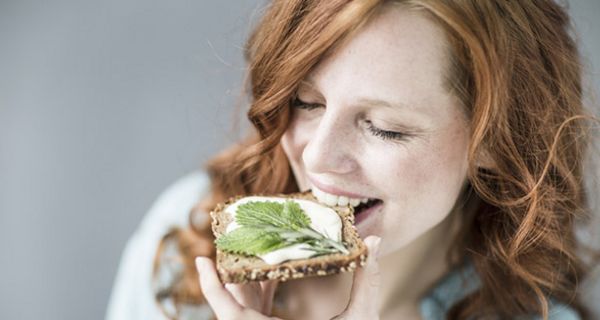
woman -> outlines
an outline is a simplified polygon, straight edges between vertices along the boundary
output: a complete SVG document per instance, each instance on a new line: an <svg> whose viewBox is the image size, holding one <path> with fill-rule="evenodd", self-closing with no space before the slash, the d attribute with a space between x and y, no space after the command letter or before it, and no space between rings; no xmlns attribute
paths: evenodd
<svg viewBox="0 0 600 320"><path fill-rule="evenodd" d="M564 9L551 1L376 1L322 1L290 0L272 2L246 45L252 101L248 116L256 131L246 141L223 152L209 163L210 192L190 215L190 228L174 229L165 236L158 251L155 269L159 275L169 244L175 244L175 256L183 260L182 275L156 294L159 301L173 303L181 318L185 305L208 304L219 319L265 319L270 316L299 319L439 319L508 318L578 319L587 317L578 299L578 284L585 276L574 232L574 221L589 212L583 185L583 162L586 152L586 113L582 106L580 66L577 49L569 33L570 24ZM377 198L378 205L357 215L357 228L371 251L367 266L355 273L277 283L270 282L223 286L215 275L213 239L206 214L215 204L235 195L286 193L311 189L343 202L351 198Z"/></svg>

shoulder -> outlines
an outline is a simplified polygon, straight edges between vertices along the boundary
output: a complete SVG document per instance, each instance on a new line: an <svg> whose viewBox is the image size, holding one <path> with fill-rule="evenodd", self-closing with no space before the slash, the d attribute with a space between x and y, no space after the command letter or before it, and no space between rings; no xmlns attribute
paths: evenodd
<svg viewBox="0 0 600 320"><path fill-rule="evenodd" d="M163 191L155 201L148 212L143 219L137 231L150 229L156 231L162 235L172 226L186 226L189 212L196 203L209 192L210 185L208 177L205 172L197 171L180 178Z"/></svg>
<svg viewBox="0 0 600 320"><path fill-rule="evenodd" d="M479 277L474 268L471 264L467 264L450 272L421 300L420 309L424 320L442 319L446 318L447 313L453 305L477 289L480 285ZM578 320L582 318L579 315L572 307L554 300L550 298L549 305L549 313L548 320ZM541 316L518 317L518 320L542 320Z"/></svg>
<svg viewBox="0 0 600 320"><path fill-rule="evenodd" d="M421 300L420 305L421 313L424 320L442 319L446 318L446 315L453 305L477 289L480 285L480 281L474 267L469 262L462 266L451 271L435 285L433 289Z"/></svg>
<svg viewBox="0 0 600 320"><path fill-rule="evenodd" d="M195 204L209 192L210 184L207 174L199 171L190 173L174 182L159 195L143 218L141 222L128 241L123 252L109 301L106 318L111 320L130 319L165 319L155 303L152 279L152 270L153 262L160 240L172 227L183 227L187 225L189 213Z"/></svg>
<svg viewBox="0 0 600 320"><path fill-rule="evenodd" d="M550 298L549 305L548 320L580 320L581 318L578 312L577 312L571 307L565 304L556 301ZM525 316L517 318L517 320L543 320L542 316L538 315L533 316Z"/></svg>
<svg viewBox="0 0 600 320"><path fill-rule="evenodd" d="M551 300L550 303L549 313L548 320L580 320L581 318L578 313L574 309L567 305ZM540 316L536 319L542 319Z"/></svg>

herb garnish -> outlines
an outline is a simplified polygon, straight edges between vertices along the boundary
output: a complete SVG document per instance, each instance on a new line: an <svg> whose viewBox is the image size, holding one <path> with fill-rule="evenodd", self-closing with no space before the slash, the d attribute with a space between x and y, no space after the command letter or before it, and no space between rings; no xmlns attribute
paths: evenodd
<svg viewBox="0 0 600 320"><path fill-rule="evenodd" d="M309 245L310 249L318 255L340 252L345 254L349 253L342 243L329 238L313 229L310 225L311 221L309 216L305 214L299 204L293 201L287 200L283 203L268 201L253 201L240 205L237 209L235 219L239 227L221 236L215 241L216 245L220 250L232 253L248 255L259 255L296 244L303 243Z"/></svg>

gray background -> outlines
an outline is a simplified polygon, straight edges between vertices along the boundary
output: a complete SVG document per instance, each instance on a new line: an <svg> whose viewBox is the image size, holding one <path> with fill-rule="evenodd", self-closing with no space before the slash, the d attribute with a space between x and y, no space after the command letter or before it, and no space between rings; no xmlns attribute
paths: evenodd
<svg viewBox="0 0 600 320"><path fill-rule="evenodd" d="M0 0L0 319L102 319L121 253L125 243L156 196L175 179L197 168L211 155L236 138L230 129L235 103L239 96L243 67L241 48L253 17L257 16L263 1L120 0L106 1L74 0L37 1L31 0ZM580 32L585 54L589 60L592 87L598 88L600 59L600 0L572 1L572 13Z"/></svg>

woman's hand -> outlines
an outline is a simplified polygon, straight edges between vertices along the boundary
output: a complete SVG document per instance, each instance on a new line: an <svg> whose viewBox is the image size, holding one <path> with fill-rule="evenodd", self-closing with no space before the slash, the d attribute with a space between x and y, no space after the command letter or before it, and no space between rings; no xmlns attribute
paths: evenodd
<svg viewBox="0 0 600 320"><path fill-rule="evenodd" d="M365 266L356 270L354 276L349 303L345 310L339 315L333 318L337 320L372 319L375 320L379 319L378 309L379 303L379 289L381 285L381 278L378 260L380 242L381 238L374 236L369 236L364 239L365 244L368 248L369 255Z"/></svg>
<svg viewBox="0 0 600 320"><path fill-rule="evenodd" d="M278 284L278 280L268 280L270 281L253 282L246 284L235 284L231 283L225 284L225 288L230 292L238 303L245 307L253 309L269 316L271 312L274 293Z"/></svg>
<svg viewBox="0 0 600 320"><path fill-rule="evenodd" d="M243 319L278 319L265 316L271 313L273 297L278 282L273 280L269 281L253 282L246 284L235 284L229 283L223 286L219 280L213 261L205 257L196 257L196 264L199 275L200 286L204 296L218 319L224 320Z"/></svg>
<svg viewBox="0 0 600 320"><path fill-rule="evenodd" d="M248 284L227 284L223 286L218 277L213 263L210 259L203 257L196 257L196 264L200 276L199 280L202 291L205 297L218 319L224 320L241 319L276 319L265 315L270 313L272 305L273 297L277 282L273 281L256 282ZM375 236L369 236L365 240L369 253L366 266L355 271L350 301L344 312L334 318L347 320L356 319L378 319L379 291L381 281L377 258L379 249L380 238Z"/></svg>

